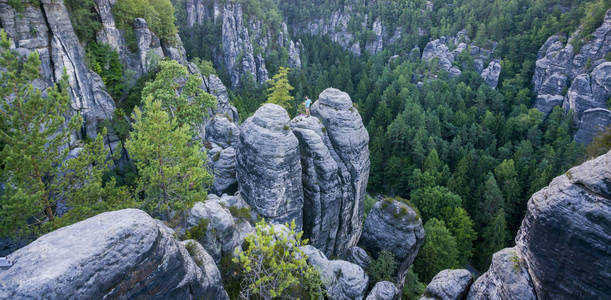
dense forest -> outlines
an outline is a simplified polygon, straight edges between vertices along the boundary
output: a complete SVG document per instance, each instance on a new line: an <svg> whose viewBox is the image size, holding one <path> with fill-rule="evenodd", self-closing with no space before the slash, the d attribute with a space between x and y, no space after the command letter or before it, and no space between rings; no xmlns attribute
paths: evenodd
<svg viewBox="0 0 611 300"><path fill-rule="evenodd" d="M259 84L246 74L240 87L228 93L243 122L265 102L283 104L291 117L305 113L304 97L315 99L326 88L333 87L349 93L368 131L371 168L365 204L365 215L378 199L393 198L416 207L427 237L405 281L404 299L416 299L433 276L443 269L468 267L481 272L487 270L494 252L513 245L531 195L573 166L609 149L607 134L588 148L572 140L576 130L572 114L557 106L548 117L533 107L532 79L538 50L548 37L557 33L569 34L581 28L573 43L578 49L601 23L611 0L556 0L438 0L320 1L239 0L246 16L263 20L264 28L277 36L284 21L292 29L351 3L350 12L362 17L348 26L363 48L376 34L361 30L360 23L381 19L402 37L379 53L357 55L326 37L294 33L301 44L301 68L289 68L287 47L254 50L265 54L266 68L273 77L267 84ZM82 121L79 115L67 117L68 96L61 84L42 94L29 84L40 77L38 55L19 62L3 30L1 46L2 87L0 94L6 100L1 108L2 209L0 213L0 235L31 238L105 211L137 206L170 223L183 222L184 212L198 201L204 201L213 177L206 167L207 159L196 131L205 111L214 106L214 98L198 89L202 82L176 61L153 59L150 73L133 82L115 50L96 41L96 32L102 27L93 1L65 1L73 26L87 56L87 65L99 74L118 107L113 118L100 125L98 136L79 141L80 156L72 160L73 150L65 147ZM113 11L118 28L125 31L128 49L138 46L130 28L133 18L143 17L162 43L175 44L178 32L189 58L204 76L217 73L226 86L231 86L223 61L214 57L221 43L221 24L209 19L190 28L185 24L184 0L119 0ZM502 70L497 88L489 87L475 69L474 58L465 50L454 63L463 70L456 78L438 66L438 60L420 60L420 51L430 41L443 36L455 36L461 29L480 47L494 48L494 56L501 58ZM367 271L377 282L389 278L398 265L391 253L383 253L374 258ZM297 262L300 279L308 282L300 294L319 295L320 283L304 260ZM110 130L118 136L126 152L110 154L103 141ZM57 219L51 204L55 198L67 199L70 210ZM245 255L234 262L224 261L227 271L252 262ZM17 10L24 9L22 1L9 1ZM185 238L197 235L198 228L185 233ZM228 290L236 284L228 280ZM257 224L260 233L268 234Z"/></svg>

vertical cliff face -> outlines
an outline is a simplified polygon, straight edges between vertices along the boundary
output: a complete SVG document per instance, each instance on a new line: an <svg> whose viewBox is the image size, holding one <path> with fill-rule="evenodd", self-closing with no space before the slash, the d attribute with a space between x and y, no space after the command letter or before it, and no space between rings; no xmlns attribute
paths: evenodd
<svg viewBox="0 0 611 300"><path fill-rule="evenodd" d="M551 36L540 49L533 79L534 90L536 94L535 107L547 115L556 106L562 106L565 111L572 110L576 113L575 119L578 131L575 137L576 141L586 144L590 143L597 134L611 125L611 113L608 106L608 100L611 95L611 62L608 61L608 57L611 52L611 10L607 10L603 24L592 33L592 37L579 50L575 49L572 42L578 37L578 31L568 38L558 35Z"/></svg>

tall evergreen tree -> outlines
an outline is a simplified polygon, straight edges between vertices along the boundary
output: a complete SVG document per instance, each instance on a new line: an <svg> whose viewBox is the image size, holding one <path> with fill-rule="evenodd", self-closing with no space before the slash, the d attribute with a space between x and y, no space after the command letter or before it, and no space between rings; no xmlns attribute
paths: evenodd
<svg viewBox="0 0 611 300"><path fill-rule="evenodd" d="M163 108L161 101L155 101L150 98L145 98L143 112L138 107L134 111L134 130L126 143L126 147L135 163L140 177L139 190L144 192L144 206L151 214L165 218L169 217L170 211L180 211L186 209L195 202L206 200L206 187L211 183L212 177L205 168L206 156L201 150L197 143L193 144L189 124L178 126L176 120L171 118Z"/></svg>
<svg viewBox="0 0 611 300"><path fill-rule="evenodd" d="M267 82L271 85L268 89L268 98L267 102L279 105L285 108L289 113L293 112L296 109L290 105L293 98L290 93L294 89L289 82L288 77L289 68L284 67L280 67L277 74L273 76L274 77Z"/></svg>
<svg viewBox="0 0 611 300"><path fill-rule="evenodd" d="M424 226L426 234L424 243L419 252L414 264L414 269L420 277L421 281L426 282L430 282L433 277L440 271L444 269L454 268L458 267L458 252L455 238L446 227L444 222L435 218L431 218Z"/></svg>

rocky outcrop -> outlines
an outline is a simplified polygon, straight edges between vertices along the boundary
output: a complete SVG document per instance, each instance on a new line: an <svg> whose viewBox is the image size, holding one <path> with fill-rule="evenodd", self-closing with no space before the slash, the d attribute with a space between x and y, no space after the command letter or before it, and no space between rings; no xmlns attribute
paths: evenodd
<svg viewBox="0 0 611 300"><path fill-rule="evenodd" d="M327 295L330 299L344 300L353 299L362 299L366 291L369 279L366 273L362 268L355 264L340 260L329 260L321 251L310 245L301 248L308 257L308 262L321 274L321 278L326 289Z"/></svg>
<svg viewBox="0 0 611 300"><path fill-rule="evenodd" d="M371 261L371 259L365 250L359 247L355 246L350 248L346 251L345 258L345 260L356 264L360 266L361 268L366 269L369 265Z"/></svg>
<svg viewBox="0 0 611 300"><path fill-rule="evenodd" d="M375 284L375 285L366 298L366 300L391 300L396 299L400 292L397 288L392 282L386 281L382 281Z"/></svg>
<svg viewBox="0 0 611 300"><path fill-rule="evenodd" d="M41 60L41 69L42 80L34 84L38 88L45 88L60 81L65 71L68 75L69 91L72 100L71 104L73 111L81 113L85 121L85 131L88 137L95 137L98 123L112 116L115 108L114 101L105 90L104 84L99 76L88 68L85 62L85 54L72 27L68 13L62 1L42 0L39 6L33 5L26 5L23 13L19 13L5 1L0 2L0 20L2 27L13 41L15 47L21 53L38 52Z"/></svg>
<svg viewBox="0 0 611 300"><path fill-rule="evenodd" d="M302 173L299 150L299 142L290 129L288 113L280 106L273 104L265 104L242 124L240 137L237 147L237 175L240 194L253 210L270 222L279 223L289 222L295 220L301 231L303 199Z"/></svg>
<svg viewBox="0 0 611 300"><path fill-rule="evenodd" d="M423 50L422 55L422 60L429 61L437 59L440 68L448 72L450 77L457 77L462 73L461 66L456 65L455 62L460 54L464 51L468 51L473 59L475 70L479 73L486 84L493 88L497 87L499 78L501 71L501 67L500 60L493 58L494 47L490 50L479 47L473 43L464 30L457 33L456 37L447 37L443 36L438 39L430 41ZM488 63L487 67L484 66Z"/></svg>
<svg viewBox="0 0 611 300"><path fill-rule="evenodd" d="M555 179L546 187L534 194L529 201L526 215L516 238L516 251L520 259L520 270L527 268L538 299L574 299L578 298L597 299L607 298L611 280L608 271L611 267L608 244L611 244L611 152L573 168ZM508 270L514 262L508 262Z"/></svg>
<svg viewBox="0 0 611 300"><path fill-rule="evenodd" d="M608 106L608 100L611 95L611 62L605 61L611 50L611 10L607 10L603 24L591 34L591 38L577 51L574 47L574 41L578 38L578 31L568 38L558 35L551 36L544 44L539 51L533 81L534 91L536 95L534 106L546 115L550 113L555 106L562 106L566 111L574 110L576 124L583 129L577 141L585 144L589 143L596 134L610 126L611 113ZM585 112L593 109L603 109L595 114L599 117L593 118ZM603 113L608 116L600 117Z"/></svg>
<svg viewBox="0 0 611 300"><path fill-rule="evenodd" d="M609 110L602 108L596 108L585 110L579 122L578 129L575 135L574 139L578 142L584 144L589 144L596 136L609 129L609 126L611 126L611 113L609 113Z"/></svg>
<svg viewBox="0 0 611 300"><path fill-rule="evenodd" d="M396 273L396 282L400 290L402 290L404 279L410 265L411 265L424 241L425 234L421 219L411 207L405 203L395 200L389 199L385 199L377 202L373 207L367 217L359 245L370 252L376 254L383 250L390 251L395 257L400 264Z"/></svg>
<svg viewBox="0 0 611 300"><path fill-rule="evenodd" d="M180 242L185 247L197 266L199 266L202 271L206 275L204 279L204 293L202 296L203 299L220 299L218 300L230 299L224 289L221 274L214 260L198 242L193 240L188 240Z"/></svg>
<svg viewBox="0 0 611 300"><path fill-rule="evenodd" d="M318 133L326 133L328 139L323 137L323 142L337 165L337 178L340 184L336 198L340 200L339 207L339 227L335 236L334 253L340 257L346 249L356 245L359 239L362 228L363 204L369 173L370 164L368 147L369 135L358 112L354 107L349 95L337 89L330 88L323 91L316 102L312 106L312 115L321 120L322 127ZM304 163L304 169L312 170L314 165L319 182L304 182L305 189L310 193L308 203L316 202L318 198L326 192L323 188L320 193L316 193L316 184L320 188L329 183L322 182L325 176L325 170L316 166L316 162L312 161L313 165L309 163ZM315 147L313 143L301 147ZM334 231L330 228L322 228L322 230ZM320 154L326 153L322 148ZM312 148L312 153L317 151ZM323 163L323 159L317 162ZM327 212L321 212L324 216Z"/></svg>
<svg viewBox="0 0 611 300"><path fill-rule="evenodd" d="M141 210L128 209L119 211L104 213L78 223L54 231L39 238L27 246L16 251L8 256L14 264L9 270L0 271L0 299L43 298L59 299L76 298L133 298L138 297L168 299L193 299L205 297L209 295L218 295L220 299L228 299L223 291L218 278L218 269L209 261L202 267L193 259L184 245L173 238L174 232L159 221L155 220Z"/></svg>
<svg viewBox="0 0 611 300"><path fill-rule="evenodd" d="M504 300L515 299L533 300L537 299L534 292L533 286L528 273L527 267L517 251L513 248L507 248L494 254L492 258L492 262L488 271L478 278L473 284L467 296L467 300L486 299L500 299Z"/></svg>
<svg viewBox="0 0 611 300"><path fill-rule="evenodd" d="M423 296L419 300L459 300L463 299L469 290L470 285L473 281L473 277L469 271L465 269L460 269L456 270L444 270L438 273L427 286Z"/></svg>

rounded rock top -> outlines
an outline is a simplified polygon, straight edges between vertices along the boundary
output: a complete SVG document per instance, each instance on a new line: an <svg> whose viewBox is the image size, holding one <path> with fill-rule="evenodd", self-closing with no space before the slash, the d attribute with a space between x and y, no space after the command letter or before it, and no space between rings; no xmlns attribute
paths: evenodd
<svg viewBox="0 0 611 300"><path fill-rule="evenodd" d="M352 100L348 94L338 89L334 88L326 88L319 96L318 102L323 105L331 107L337 110L348 110L353 107Z"/></svg>
<svg viewBox="0 0 611 300"><path fill-rule="evenodd" d="M279 130L289 123L290 118L287 112L284 108L280 106L275 104L267 103L260 107L254 114L252 118L252 122L261 127L274 130Z"/></svg>

